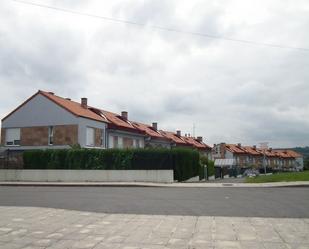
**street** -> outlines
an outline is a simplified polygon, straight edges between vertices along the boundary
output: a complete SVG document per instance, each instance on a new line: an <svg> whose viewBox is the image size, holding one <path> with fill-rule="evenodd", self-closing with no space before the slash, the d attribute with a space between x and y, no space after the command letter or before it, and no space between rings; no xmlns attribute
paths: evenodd
<svg viewBox="0 0 309 249"><path fill-rule="evenodd" d="M0 206L26 206L54 208L93 212L128 214L167 215L204 216L254 217L300 218L309 218L309 188L302 187L268 188L174 188L152 187L10 187L0 186Z"/></svg>

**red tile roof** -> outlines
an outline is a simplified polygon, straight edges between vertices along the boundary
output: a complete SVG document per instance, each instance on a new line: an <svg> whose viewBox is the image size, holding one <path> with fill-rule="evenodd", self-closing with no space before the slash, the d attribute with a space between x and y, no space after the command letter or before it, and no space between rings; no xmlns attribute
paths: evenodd
<svg viewBox="0 0 309 249"><path fill-rule="evenodd" d="M59 106L65 109L69 112L75 115L75 116L88 118L94 120L108 123L108 121L103 117L93 112L88 108L83 108L80 103L73 101L57 96L52 93L39 90L38 92L29 98L5 117L1 120L7 119L6 118L15 112L27 103L36 96L40 94L41 95L47 98Z"/></svg>
<svg viewBox="0 0 309 249"><path fill-rule="evenodd" d="M284 150L280 149L273 150L275 149L262 149L256 148L249 146L241 146L241 147L235 144L226 144L226 149L231 152L237 154L248 154L254 156L263 156L265 153L265 156L270 157L290 158L293 158L302 157L302 155L292 150L288 149Z"/></svg>
<svg viewBox="0 0 309 249"><path fill-rule="evenodd" d="M145 132L145 134L149 136L153 139L161 139L170 141L171 140L167 138L161 134L160 133L159 131L154 130L152 126L150 125L145 124L137 122L132 122L133 125L138 129L144 132Z"/></svg>
<svg viewBox="0 0 309 249"><path fill-rule="evenodd" d="M302 155L292 150L275 150L273 151L282 157L285 158L293 158L302 157Z"/></svg>
<svg viewBox="0 0 309 249"><path fill-rule="evenodd" d="M74 114L77 116L83 117L99 121L106 122L108 123L108 120L106 118L91 111L89 107L86 108L82 107L80 103L75 101L69 100L66 99L50 93L48 92L40 91L40 93L54 102L65 109Z"/></svg>
<svg viewBox="0 0 309 249"><path fill-rule="evenodd" d="M191 137L182 136L181 138L186 142L192 146L196 148L201 150L205 150L210 148L209 146L196 140L195 138Z"/></svg>
<svg viewBox="0 0 309 249"><path fill-rule="evenodd" d="M246 154L249 152L247 152L237 145L233 144L226 144L226 149L231 152L233 153L240 154Z"/></svg>
<svg viewBox="0 0 309 249"><path fill-rule="evenodd" d="M244 150L249 154L255 156L261 156L262 154L262 153L258 151L259 150L255 148L250 146L242 146L243 151Z"/></svg>
<svg viewBox="0 0 309 249"><path fill-rule="evenodd" d="M190 145L186 143L182 138L177 136L175 133L167 131L160 130L160 133L167 138L171 140L178 145L183 146L188 146Z"/></svg>
<svg viewBox="0 0 309 249"><path fill-rule="evenodd" d="M111 112L95 108L92 108L93 111L99 113L106 118L109 122L108 127L112 129L119 129L127 131L136 133L145 134L145 132L141 130L136 128L131 121L127 120L124 119L121 115Z"/></svg>
<svg viewBox="0 0 309 249"><path fill-rule="evenodd" d="M264 155L265 153L265 156L270 157L277 157L279 156L278 153L275 152L275 151L268 149L259 149L259 153L260 152Z"/></svg>

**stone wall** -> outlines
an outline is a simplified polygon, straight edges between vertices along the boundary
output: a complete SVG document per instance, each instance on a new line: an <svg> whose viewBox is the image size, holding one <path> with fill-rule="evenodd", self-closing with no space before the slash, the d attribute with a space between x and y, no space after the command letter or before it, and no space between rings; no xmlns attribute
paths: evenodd
<svg viewBox="0 0 309 249"><path fill-rule="evenodd" d="M27 127L21 128L21 146L47 146L48 144L48 133L49 127L47 126L42 126L40 127ZM55 145L70 145L77 144L78 142L78 126L76 125L61 125L57 126L54 126L54 130L53 143Z"/></svg>
<svg viewBox="0 0 309 249"><path fill-rule="evenodd" d="M59 126L54 126L54 145L73 145L78 143L78 126L76 125L57 125Z"/></svg>
<svg viewBox="0 0 309 249"><path fill-rule="evenodd" d="M95 145L96 147L100 147L103 145L101 144L102 134L103 130L98 128L95 128ZM104 141L103 144L104 146Z"/></svg>
<svg viewBox="0 0 309 249"><path fill-rule="evenodd" d="M20 144L22 146L44 146L48 145L48 127L41 126L39 127L25 127L20 129L20 137L21 135L20 141L21 139Z"/></svg>

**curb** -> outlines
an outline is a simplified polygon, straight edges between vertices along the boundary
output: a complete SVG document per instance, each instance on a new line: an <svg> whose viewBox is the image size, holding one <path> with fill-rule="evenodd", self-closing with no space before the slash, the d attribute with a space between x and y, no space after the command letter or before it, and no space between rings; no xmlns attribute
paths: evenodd
<svg viewBox="0 0 309 249"><path fill-rule="evenodd" d="M264 183L205 183L207 182L199 183L157 183L135 182L0 182L0 186L25 187L158 187L181 188L267 188L290 187L309 187L309 181L307 182L286 182Z"/></svg>

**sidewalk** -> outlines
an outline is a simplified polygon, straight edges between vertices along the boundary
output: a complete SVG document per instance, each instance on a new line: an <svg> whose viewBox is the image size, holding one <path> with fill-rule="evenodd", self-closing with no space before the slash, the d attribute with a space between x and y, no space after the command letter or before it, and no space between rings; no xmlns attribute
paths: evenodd
<svg viewBox="0 0 309 249"><path fill-rule="evenodd" d="M261 187L309 187L309 181L285 182L258 183L229 183L211 182L207 182L185 183L160 183L138 182L0 182L0 186L55 186L76 187L74 186L82 187L80 186L89 187L123 187L176 187L207 188L230 187L240 188Z"/></svg>
<svg viewBox="0 0 309 249"><path fill-rule="evenodd" d="M309 219L271 218L251 218L200 216L145 215L131 214L112 214L85 212L48 208L26 207L0 207L0 249L7 249L91 249L203 249L227 249L268 249L285 248L302 249L309 248Z"/></svg>

